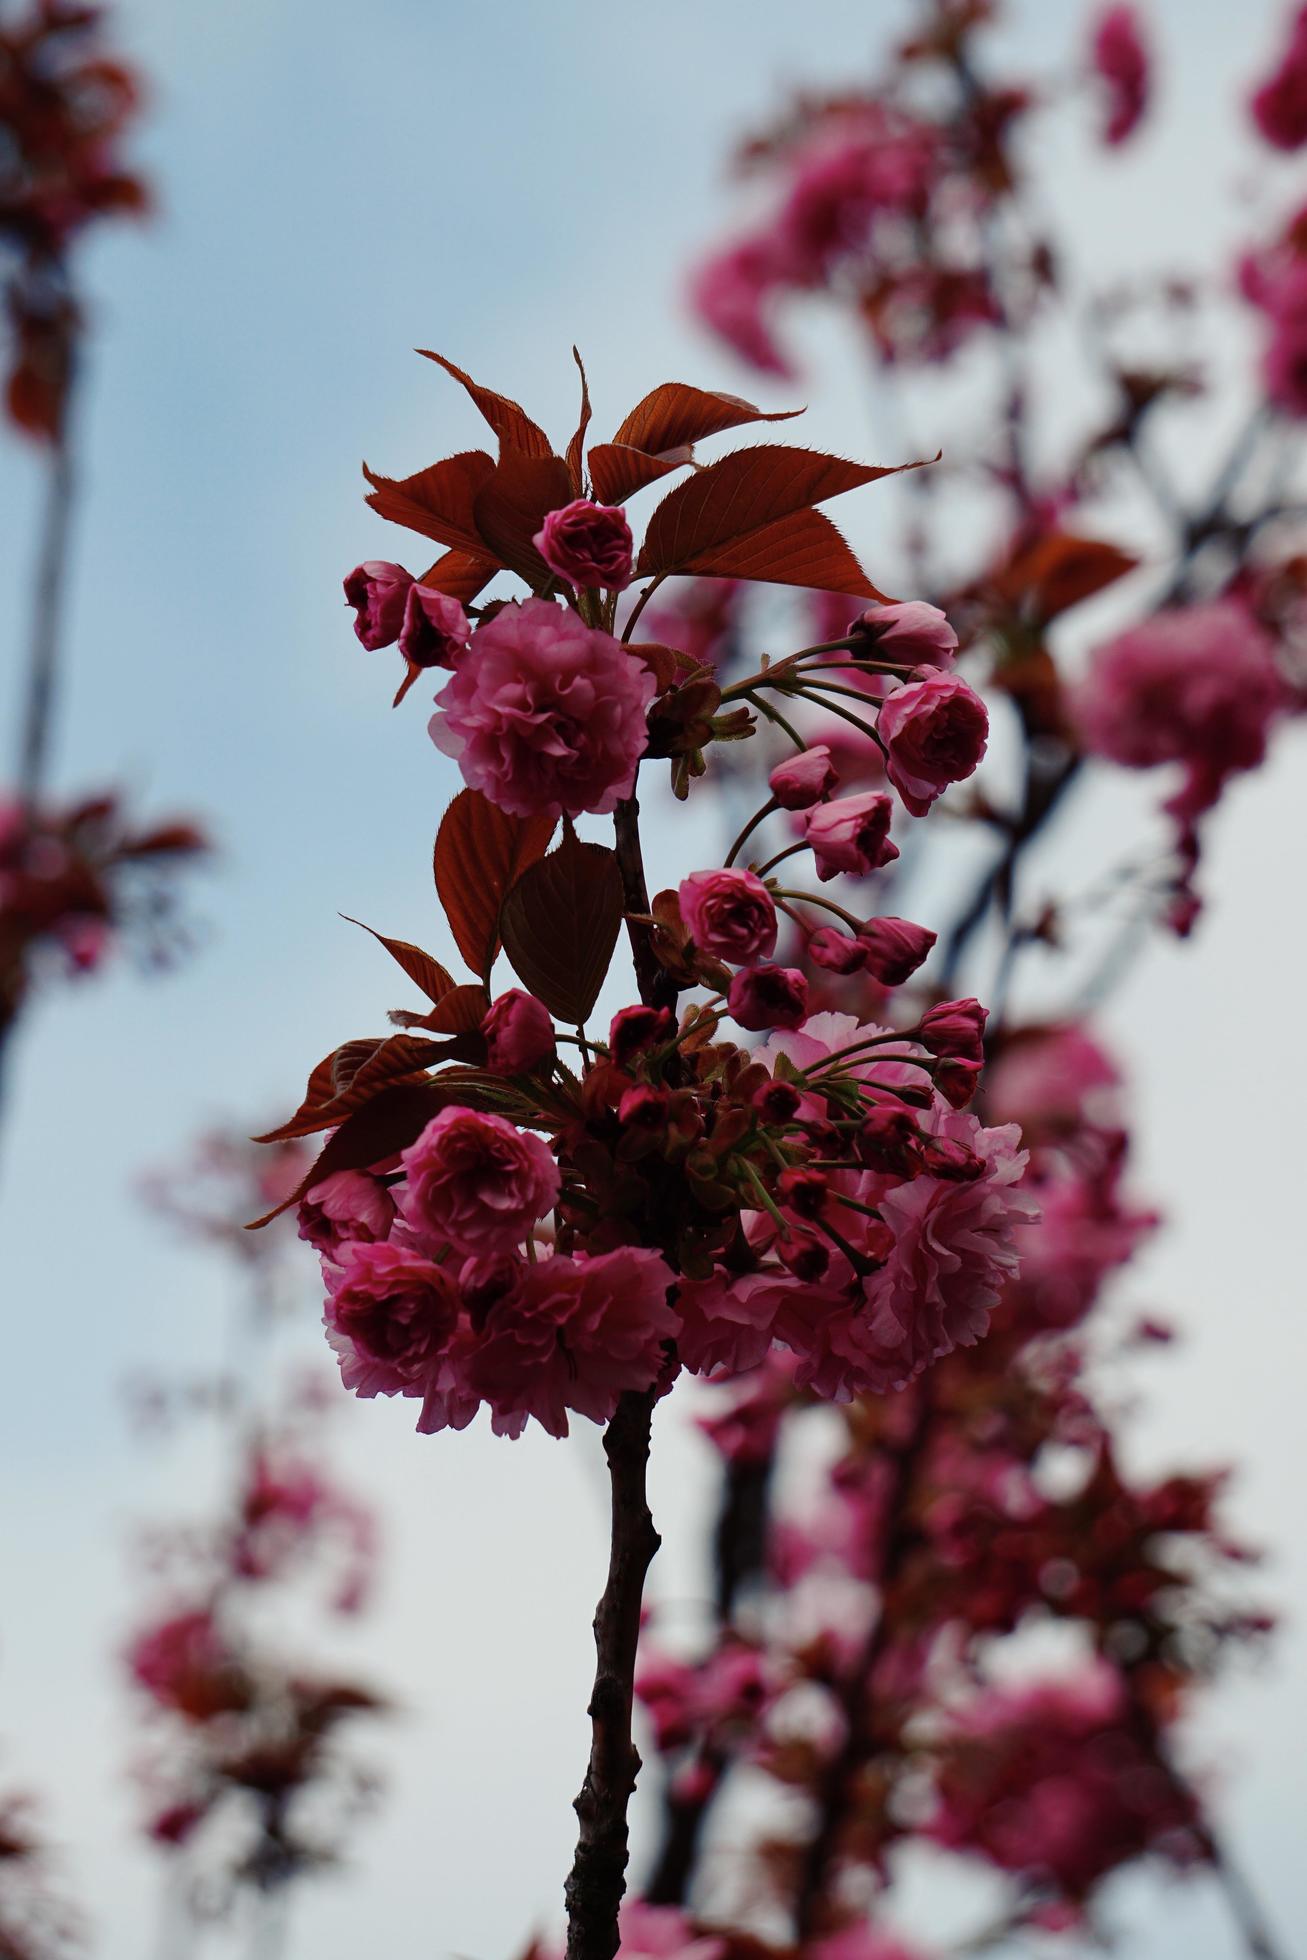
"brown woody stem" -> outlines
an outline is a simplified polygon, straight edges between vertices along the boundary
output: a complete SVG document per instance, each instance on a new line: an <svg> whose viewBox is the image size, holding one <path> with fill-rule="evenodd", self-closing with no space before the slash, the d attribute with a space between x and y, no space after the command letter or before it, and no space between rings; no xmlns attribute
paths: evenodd
<svg viewBox="0 0 1307 1960"><path fill-rule="evenodd" d="M568 1920L567 1960L613 1960L619 1946L618 1919L629 1855L628 1808L641 1765L632 1737L634 1678L645 1576L660 1543L647 1502L646 1477L655 1388L624 1392L603 1437L611 1485L611 1543L607 1582L595 1614L596 1675L588 1711L592 1727L590 1756L582 1788L574 1803L580 1827L573 1865L564 1889ZM665 1004L670 984L654 954L647 919L649 904L638 825L639 805L633 793L614 812L617 854L628 916L628 928L641 999L650 1007Z"/></svg>
<svg viewBox="0 0 1307 1960"><path fill-rule="evenodd" d="M632 1736L633 1685L645 1574L660 1544L647 1503L646 1478L652 1411L658 1390L624 1393L603 1437L610 1472L612 1535L607 1583L593 1618L597 1665L589 1712L593 1724L590 1757L583 1785L574 1805L581 1826L575 1856L565 1889L568 1918L567 1960L613 1960L620 1944L617 1923L629 1857L627 1811L641 1764Z"/></svg>
<svg viewBox="0 0 1307 1960"><path fill-rule="evenodd" d="M49 474L35 577L30 649L18 764L18 787L21 800L30 810L43 791L48 766L63 609L69 561L70 524L75 492L71 397L74 373L71 350L59 425L49 456Z"/></svg>

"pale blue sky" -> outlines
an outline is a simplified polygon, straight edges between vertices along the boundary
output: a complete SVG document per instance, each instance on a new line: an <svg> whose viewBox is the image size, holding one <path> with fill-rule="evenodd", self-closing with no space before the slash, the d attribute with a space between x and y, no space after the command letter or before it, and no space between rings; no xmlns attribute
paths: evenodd
<svg viewBox="0 0 1307 1960"><path fill-rule="evenodd" d="M217 1351L229 1279L178 1248L130 1202L130 1180L217 1112L257 1119L291 1106L309 1064L341 1039L373 1031L396 996L383 955L337 913L446 949L429 882L429 841L454 779L423 736L421 699L389 715L390 656L363 656L340 603L339 578L358 559L407 549L361 505L360 458L399 474L480 438L461 393L409 350L434 345L565 434L575 418L574 340L586 354L601 434L652 384L671 375L750 392L759 385L689 327L678 305L681 268L734 210L721 178L727 140L799 81L852 78L899 5L672 0L655 10L506 0L467 9L410 0L228 0L220 9L122 0L127 38L158 80L143 149L160 182L159 221L98 244L87 263L99 317L83 443L86 473L57 761L58 783L123 782L155 809L192 808L212 819L224 852L193 901L209 942L186 971L155 985L121 973L37 1009L16 1055L2 1188L9 1498L0 1521L0 1744L15 1770L42 1784L110 1960L139 1960L149 1938L155 1871L134 1849L119 1777L131 1745L110 1651L131 1612L121 1551L127 1522L159 1502L158 1467L125 1437L114 1389L133 1366L186 1367ZM600 1501L594 1445L412 1437L402 1408L347 1411L359 1471L392 1517L393 1568L380 1623L357 1644L421 1718L376 1745L395 1787L348 1880L323 1886L299 1923L291 1952L344 1960L381 1941L397 1956L507 1956L557 1903L583 1749L589 1614L600 1568ZM1177 1223L1133 1289L1193 1329L1190 1346L1150 1368L1137 1449L1149 1460L1240 1458L1237 1516L1275 1552L1265 1589L1301 1604L1298 1205L1303 1057L1279 1052L1275 1019L1306 952L1301 916L1265 844L1303 834L1302 743L1284 742L1273 767L1233 796L1209 874L1217 914L1194 949L1161 951L1113 1013L1140 1072L1144 1176ZM1254 153L1231 138L1230 92L1258 67L1281 10L1269 1L1167 0L1151 9L1168 47L1167 120L1130 162L1101 157L1066 116L1050 150L1046 194L1077 214L1092 271L1222 250L1239 229L1229 194L1256 174ZM1209 1728L1213 1753L1241 1759L1224 1808L1289 1937L1307 1923L1307 1892L1292 1819L1303 1810L1304 1647L1292 1622L1265 1677L1221 1692ZM888 461L879 412L847 336L820 322L800 336L820 358L810 435ZM1119 1917L1147 1960L1222 1960L1236 1948L1208 1894L1125 1887ZM694 1443L671 1444L658 1470L666 1590L693 1586ZM25 593L37 473L10 442L0 449L5 590ZM1078 5L1020 0L1008 38L1038 64L1082 15ZM947 440L957 389L915 392L911 431L929 451ZM1125 833L1152 791L1086 820L1067 848L1090 864L1105 820ZM871 496L853 527L892 590ZM204 1490L203 1453L169 1479L175 1502ZM1257 1148L1229 1163L1234 1113L1247 1110ZM691 848L694 806L659 841L670 858ZM0 682L0 727L12 722L9 655Z"/></svg>

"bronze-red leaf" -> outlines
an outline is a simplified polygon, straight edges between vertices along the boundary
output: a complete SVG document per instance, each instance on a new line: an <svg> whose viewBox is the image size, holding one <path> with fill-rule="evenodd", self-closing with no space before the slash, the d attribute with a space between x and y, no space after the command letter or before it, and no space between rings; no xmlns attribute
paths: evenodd
<svg viewBox="0 0 1307 1960"><path fill-rule="evenodd" d="M919 464L890 467L867 466L806 449L766 444L738 451L706 467L671 491L653 512L638 561L637 576L674 573L693 565L712 572L724 551L802 509Z"/></svg>
<svg viewBox="0 0 1307 1960"><path fill-rule="evenodd" d="M732 428L758 422L791 419L805 411L800 410L766 412L746 400L726 393L701 390L685 383L666 382L649 392L626 417L613 436L613 443L627 445L659 456Z"/></svg>
<svg viewBox="0 0 1307 1960"><path fill-rule="evenodd" d="M572 501L572 488L567 465L560 457L527 455L509 451L478 491L474 501L474 519L484 547L537 591L550 584L553 576L532 542L546 515Z"/></svg>
<svg viewBox="0 0 1307 1960"><path fill-rule="evenodd" d="M514 449L528 455L548 457L553 453L553 447L547 435L525 412L518 403L503 395L479 386L462 370L444 356L429 350L418 349L420 355L438 364L462 385L500 441L502 455L505 449Z"/></svg>
<svg viewBox="0 0 1307 1960"><path fill-rule="evenodd" d="M623 886L615 852L603 846L579 840L569 831L558 848L523 872L503 903L500 924L505 950L518 976L558 1019L579 1027L590 1013L607 973L623 918Z"/></svg>
<svg viewBox="0 0 1307 1960"><path fill-rule="evenodd" d="M523 871L545 853L556 824L553 818L520 819L507 815L476 790L468 788L455 797L442 820L435 843L434 868L436 887L456 942L469 967L486 985L500 945L499 916L504 898Z"/></svg>
<svg viewBox="0 0 1307 1960"><path fill-rule="evenodd" d="M489 555L475 525L473 510L476 494L495 472L494 460L484 451L469 451L452 456L404 479L396 480L375 474L365 463L363 473L373 488L365 501L383 517L451 548L484 560Z"/></svg>

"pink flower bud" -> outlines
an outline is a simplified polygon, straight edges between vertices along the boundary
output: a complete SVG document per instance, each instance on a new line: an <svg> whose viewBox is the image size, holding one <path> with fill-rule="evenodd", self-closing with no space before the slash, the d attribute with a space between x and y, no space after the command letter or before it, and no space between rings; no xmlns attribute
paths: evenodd
<svg viewBox="0 0 1307 1960"><path fill-rule="evenodd" d="M1119 3L1110 7L1098 18L1091 42L1090 54L1093 67L1105 86L1106 116L1102 139L1110 146L1117 146L1132 134L1145 113L1149 92L1149 60L1135 7Z"/></svg>
<svg viewBox="0 0 1307 1960"><path fill-rule="evenodd" d="M964 1109L971 1100L978 1085L982 1066L980 1062L949 1057L940 1061L934 1075L935 1088L955 1110Z"/></svg>
<svg viewBox="0 0 1307 1960"><path fill-rule="evenodd" d="M668 1009L636 1005L621 1010L613 1017L609 1032L609 1048L612 1059L619 1067L626 1068L640 1051L663 1041L670 1040L675 1032L675 1020Z"/></svg>
<svg viewBox="0 0 1307 1960"><path fill-rule="evenodd" d="M363 646L371 651L394 644L403 628L408 593L413 583L411 575L400 565L384 561L367 561L354 569L344 580L345 601L356 611L355 632Z"/></svg>
<svg viewBox="0 0 1307 1960"><path fill-rule="evenodd" d="M989 718L983 702L965 682L953 675L933 673L890 694L879 711L879 732L887 750L887 774L912 814L924 817L936 797L950 784L971 776L986 751Z"/></svg>
<svg viewBox="0 0 1307 1960"><path fill-rule="evenodd" d="M503 1075L527 1074L548 1060L555 1052L554 1027L548 1011L536 997L519 989L512 989L497 998L482 1021L481 1030L487 1042L487 1065L492 1072Z"/></svg>
<svg viewBox="0 0 1307 1960"><path fill-rule="evenodd" d="M743 969L734 976L728 994L728 1010L741 1028L751 1031L799 1027L807 1015L808 983L801 971L773 966L758 966Z"/></svg>
<svg viewBox="0 0 1307 1960"><path fill-rule="evenodd" d="M825 1241L803 1232L793 1232L787 1237L778 1237L775 1250L784 1266L797 1278L808 1283L816 1282L826 1274L830 1260L830 1249Z"/></svg>
<svg viewBox="0 0 1307 1960"><path fill-rule="evenodd" d="M415 583L409 588L399 642L400 650L413 665L422 668L441 667L452 668L460 654L466 650L472 629L464 609L456 599Z"/></svg>
<svg viewBox="0 0 1307 1960"><path fill-rule="evenodd" d="M896 987L907 981L924 962L935 943L937 935L928 929L905 920L893 917L883 917L868 921L859 932L858 941L864 950L867 969L883 986Z"/></svg>
<svg viewBox="0 0 1307 1960"><path fill-rule="evenodd" d="M853 620L848 636L870 644L890 662L945 668L950 667L958 644L957 634L939 608L922 601L912 601L892 605L871 607Z"/></svg>
<svg viewBox="0 0 1307 1960"><path fill-rule="evenodd" d="M533 541L549 569L559 577L581 588L625 589L631 578L633 547L632 533L622 509L598 504L586 499L579 499L548 514Z"/></svg>
<svg viewBox="0 0 1307 1960"><path fill-rule="evenodd" d="M878 1173L911 1179L921 1170L920 1154L921 1134L911 1114L896 1102L880 1102L869 1105L856 1140L856 1150L861 1161Z"/></svg>
<svg viewBox="0 0 1307 1960"><path fill-rule="evenodd" d="M636 1084L624 1093L618 1107L618 1118L623 1127L658 1129L666 1127L669 1099L667 1091L645 1084Z"/></svg>
<svg viewBox="0 0 1307 1960"><path fill-rule="evenodd" d="M801 1217L808 1219L819 1218L826 1208L829 1193L827 1179L821 1171L802 1167L791 1167L782 1172L778 1180L777 1193L780 1201Z"/></svg>
<svg viewBox="0 0 1307 1960"><path fill-rule="evenodd" d="M832 927L822 927L813 932L806 942L805 951L808 958L823 969L842 975L847 975L863 968L867 963L867 949L861 940Z"/></svg>
<svg viewBox="0 0 1307 1960"><path fill-rule="evenodd" d="M769 785L773 798L781 808L789 810L805 810L826 799L838 784L839 774L833 763L829 746L817 743L802 752L786 758L770 774Z"/></svg>
<svg viewBox="0 0 1307 1960"><path fill-rule="evenodd" d="M805 836L813 852L819 879L826 882L840 873L865 875L898 857L898 849L888 836L892 807L891 799L883 792L868 792L836 800L810 811L805 821Z"/></svg>
<svg viewBox="0 0 1307 1960"><path fill-rule="evenodd" d="M678 893L681 916L698 950L710 956L739 966L768 958L776 947L777 921L773 900L764 885L752 872L731 868L695 873L681 882Z"/></svg>
<svg viewBox="0 0 1307 1960"><path fill-rule="evenodd" d="M980 1063L984 1058L983 1038L988 1012L976 999L970 998L940 1003L924 1012L919 1025L919 1039L931 1054L938 1057L957 1058Z"/></svg>
<svg viewBox="0 0 1307 1960"><path fill-rule="evenodd" d="M801 1099L799 1090L791 1083L773 1079L757 1091L752 1098L753 1104L768 1123L783 1124L791 1119L799 1107Z"/></svg>

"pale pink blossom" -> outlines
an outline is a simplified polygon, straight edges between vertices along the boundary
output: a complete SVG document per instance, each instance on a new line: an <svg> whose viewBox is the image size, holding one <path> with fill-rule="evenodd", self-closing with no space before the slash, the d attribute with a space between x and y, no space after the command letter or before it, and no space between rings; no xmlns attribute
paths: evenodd
<svg viewBox="0 0 1307 1960"><path fill-rule="evenodd" d="M465 781L512 816L610 814L620 799L630 794L647 741L645 713L657 687L654 675L607 633L588 627L573 610L537 598L506 605L474 634L469 652L439 696L429 731L437 747L457 760Z"/></svg>

